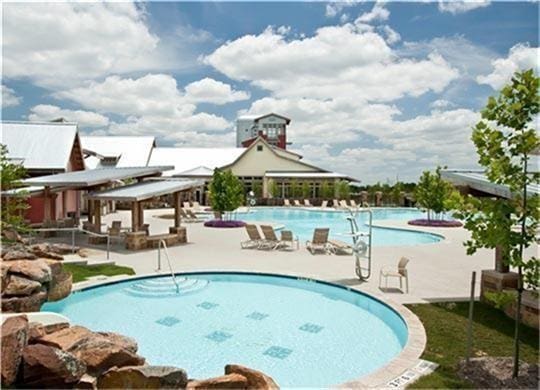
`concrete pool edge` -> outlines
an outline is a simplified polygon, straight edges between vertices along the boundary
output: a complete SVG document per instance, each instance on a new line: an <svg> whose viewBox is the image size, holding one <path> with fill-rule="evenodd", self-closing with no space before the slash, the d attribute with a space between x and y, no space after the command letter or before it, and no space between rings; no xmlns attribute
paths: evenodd
<svg viewBox="0 0 540 390"><path fill-rule="evenodd" d="M210 270L204 270L180 272L175 272L175 275L184 275L188 276L210 274L214 273L248 275L254 275L286 278L302 280L308 280L346 290L366 296L386 306L398 314L405 323L407 330L407 341L400 353L386 364L370 374L342 383L336 384L332 387L345 388L388 387L388 383L401 375L408 370L412 370L418 363L426 345L427 338L423 324L415 314L404 306L386 298L367 293L356 288L320 279L298 275L249 271L219 270L214 269ZM73 287L72 293L78 292L134 280L167 276L167 273L152 272L133 276L121 275L103 280L95 280L76 283Z"/></svg>

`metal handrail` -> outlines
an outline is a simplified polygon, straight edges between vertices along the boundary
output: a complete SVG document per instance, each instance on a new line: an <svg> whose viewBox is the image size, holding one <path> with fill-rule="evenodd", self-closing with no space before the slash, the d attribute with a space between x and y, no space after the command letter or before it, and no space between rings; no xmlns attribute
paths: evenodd
<svg viewBox="0 0 540 390"><path fill-rule="evenodd" d="M176 292L179 293L180 291L179 285L177 281L171 264L167 246L165 241L162 238L158 243L158 267L157 271L161 271L161 248L163 247L166 257L172 279L176 287Z"/></svg>
<svg viewBox="0 0 540 390"><path fill-rule="evenodd" d="M371 276L372 248L372 222L373 214L371 209L358 209L354 211L349 209L351 215L347 219L349 220L351 229L351 234L354 246L353 253L356 259L355 264L355 270L358 277L362 280L367 280ZM368 213L369 219L369 225L368 223L369 233L360 233L356 219L358 213ZM359 237L365 237L368 236L368 242L366 246L367 256L361 256L358 247L360 244ZM361 257L368 259L368 264L366 270L367 274L363 276L361 261Z"/></svg>
<svg viewBox="0 0 540 390"><path fill-rule="evenodd" d="M31 230L38 232L55 231L53 232L60 231L70 231L72 236L71 238L72 244L72 253L75 253L75 232L87 233L87 234L99 237L106 237L107 239L106 254L107 252L107 260L111 259L110 258L110 234L103 234L90 231L77 227L71 228L35 228Z"/></svg>

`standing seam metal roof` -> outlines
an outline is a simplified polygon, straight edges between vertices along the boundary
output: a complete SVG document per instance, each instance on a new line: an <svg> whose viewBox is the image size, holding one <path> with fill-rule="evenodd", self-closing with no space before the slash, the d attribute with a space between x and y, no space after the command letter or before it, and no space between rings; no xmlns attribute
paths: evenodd
<svg viewBox="0 0 540 390"><path fill-rule="evenodd" d="M204 181L198 180L154 180L144 182L88 194L87 199L108 200L131 201L139 201L177 192L197 187L204 185Z"/></svg>

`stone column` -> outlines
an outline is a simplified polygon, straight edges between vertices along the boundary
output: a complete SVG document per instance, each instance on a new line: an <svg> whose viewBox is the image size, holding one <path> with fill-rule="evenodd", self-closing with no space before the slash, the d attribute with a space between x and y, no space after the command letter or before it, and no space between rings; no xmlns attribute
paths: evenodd
<svg viewBox="0 0 540 390"><path fill-rule="evenodd" d="M139 219L139 227L143 227L142 226L144 223L144 205L142 201L138 202L139 206L138 205Z"/></svg>
<svg viewBox="0 0 540 390"><path fill-rule="evenodd" d="M45 187L44 192L44 222L50 222L52 219L52 207L51 200L52 200L51 196L50 187Z"/></svg>
<svg viewBox="0 0 540 390"><path fill-rule="evenodd" d="M97 233L101 233L101 201L99 200L95 200L93 201L94 205L93 209L94 221L93 223L94 225Z"/></svg>
<svg viewBox="0 0 540 390"><path fill-rule="evenodd" d="M265 176L263 176L262 179L262 197L264 198L268 198L269 196L268 182L268 178Z"/></svg>
<svg viewBox="0 0 540 390"><path fill-rule="evenodd" d="M140 217L139 208L139 202L135 201L133 201L131 206L132 232L136 232L139 230L140 226L140 222L139 217Z"/></svg>
<svg viewBox="0 0 540 390"><path fill-rule="evenodd" d="M180 212L181 204L181 199L180 192L176 192L173 194L174 214L174 227L180 227L181 225L181 216Z"/></svg>

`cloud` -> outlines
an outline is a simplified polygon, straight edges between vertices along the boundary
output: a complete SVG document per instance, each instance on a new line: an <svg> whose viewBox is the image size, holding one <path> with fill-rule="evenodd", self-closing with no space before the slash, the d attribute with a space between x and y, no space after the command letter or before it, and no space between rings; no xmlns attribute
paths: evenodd
<svg viewBox="0 0 540 390"><path fill-rule="evenodd" d="M430 54L424 59L400 59L383 38L377 33L360 31L352 24L319 28L313 36L289 40L271 29L267 29L259 35L246 35L224 44L202 60L232 79L249 81L254 85L272 92L273 96L302 98L308 96L322 99L335 97L363 99L379 101L389 101L405 96L418 96L429 91L441 92L452 80L458 78L458 71L450 66L443 57L435 53ZM238 58L249 58L249 61L238 61ZM387 88L390 79L393 88Z"/></svg>
<svg viewBox="0 0 540 390"><path fill-rule="evenodd" d="M371 11L364 13L357 18L357 22L366 23L379 22L388 20L390 13L384 6L384 3L376 2L373 7Z"/></svg>
<svg viewBox="0 0 540 390"><path fill-rule="evenodd" d="M450 108L455 106L453 103L447 100L443 99L438 99L434 101L430 104L430 107L438 110Z"/></svg>
<svg viewBox="0 0 540 390"><path fill-rule="evenodd" d="M77 122L82 127L106 127L109 123L109 119L106 117L97 113L88 111L78 110L63 109L57 106L41 104L31 108L28 117L29 121L50 121L56 119L63 118L71 122Z"/></svg>
<svg viewBox="0 0 540 390"><path fill-rule="evenodd" d="M64 87L74 85L81 81L105 76L112 73L126 73L163 67L166 56L159 52L159 38L148 30L143 6L125 2L119 3L20 3L8 3L3 5L3 76L9 79L29 78L37 85L47 87ZM168 62L177 61L175 57Z"/></svg>
<svg viewBox="0 0 540 390"><path fill-rule="evenodd" d="M457 0L439 0L438 7L439 11L443 12L447 12L455 15L468 12L476 9L485 7L489 6L491 2L488 0L465 0L461 1Z"/></svg>
<svg viewBox="0 0 540 390"><path fill-rule="evenodd" d="M357 4L359 0L345 0L343 1L333 1L327 4L325 9L325 13L326 17L332 18L336 16L340 13L346 8L351 7Z"/></svg>
<svg viewBox="0 0 540 390"><path fill-rule="evenodd" d="M401 37L399 33L398 33L394 30L388 25L380 26L380 30L384 33L386 38L386 42L391 45L396 43L400 41Z"/></svg>
<svg viewBox="0 0 540 390"><path fill-rule="evenodd" d="M505 85L516 71L533 68L538 72L540 68L538 60L540 53L539 49L520 43L514 46L509 51L507 58L497 58L491 62L492 68L491 74L479 75L476 79L478 83L490 85L494 89L499 89Z"/></svg>
<svg viewBox="0 0 540 390"><path fill-rule="evenodd" d="M20 104L23 98L16 95L14 90L4 85L1 86L2 92L2 108L4 108L16 106Z"/></svg>
<svg viewBox="0 0 540 390"><path fill-rule="evenodd" d="M186 97L188 101L197 103L200 102L212 103L220 105L232 102L246 100L250 98L250 93L243 91L237 91L232 89L230 85L210 78L205 78L198 81L190 83L185 87Z"/></svg>

